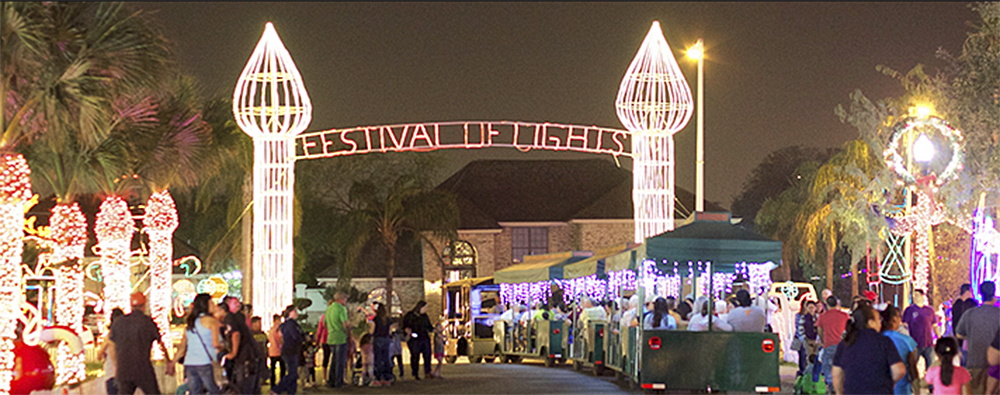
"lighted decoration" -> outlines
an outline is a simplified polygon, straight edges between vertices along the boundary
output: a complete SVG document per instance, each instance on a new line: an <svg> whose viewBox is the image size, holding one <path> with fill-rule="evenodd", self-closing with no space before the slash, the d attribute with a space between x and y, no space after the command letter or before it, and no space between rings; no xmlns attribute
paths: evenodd
<svg viewBox="0 0 1000 395"><path fill-rule="evenodd" d="M890 230L900 236L915 233L914 259L916 263L913 275L913 288L927 291L929 271L930 228L947 220L943 204L936 202L930 193L923 192L918 195L918 199L915 209L911 214L894 218L896 223Z"/></svg>
<svg viewBox="0 0 1000 395"><path fill-rule="evenodd" d="M131 308L129 298L132 290L130 265L131 245L132 238L135 231L135 223L125 201L120 196L110 195L101 204L97 215L94 229L98 243L93 248L95 254L101 257L101 272L104 279L104 315L109 323L110 313L114 308L120 308L127 314L131 312Z"/></svg>
<svg viewBox="0 0 1000 395"><path fill-rule="evenodd" d="M937 186L956 178L963 168L963 139L961 131L954 128L941 118L933 116L912 116L903 118L893 126L889 142L883 156L887 166L895 171L900 178L899 182L908 185L917 184L919 175L913 174L906 164L904 137L916 130L938 133L944 137L951 152L950 160L939 174L935 174ZM929 162L933 155L933 145L926 134L921 134L912 148L914 152L914 160L918 161Z"/></svg>
<svg viewBox="0 0 1000 395"><path fill-rule="evenodd" d="M174 292L176 295L173 300L173 310L175 317L182 318L186 316L186 308L193 300L197 294L195 286L189 279L181 279L174 283L172 287Z"/></svg>
<svg viewBox="0 0 1000 395"><path fill-rule="evenodd" d="M633 197L635 228L635 242L642 243L647 238L674 229L674 160L673 135L686 126L693 112L691 91L663 34L658 21L654 21L638 52L626 72L621 83L616 101L617 116L625 128L632 132L633 180Z"/></svg>
<svg viewBox="0 0 1000 395"><path fill-rule="evenodd" d="M237 125L254 140L253 212L252 303L261 316L267 317L279 313L293 301L293 237L294 137L307 128L311 120L312 106L301 76L270 21L238 80L233 95L233 111ZM270 325L270 320L264 320L265 331Z"/></svg>
<svg viewBox="0 0 1000 395"><path fill-rule="evenodd" d="M164 189L151 195L147 201L143 221L143 230L149 237L149 250L148 254L149 274L148 303L151 317L157 325L161 335L169 339L169 329L172 292L170 282L172 271L171 265L173 256L172 239L173 233L178 225L178 217L175 204L168 190ZM154 354L154 359L162 359L162 352L157 348Z"/></svg>
<svg viewBox="0 0 1000 395"><path fill-rule="evenodd" d="M84 270L80 263L83 258L87 237L87 220L76 202L69 204L58 204L51 209L49 232L51 253L40 255L39 260L44 261L46 265L54 265L56 296L54 310L55 324L68 327L76 333L83 333L84 303ZM84 354L81 352L73 353L67 343L59 343L56 362L56 381L58 385L73 384L83 381L86 377Z"/></svg>
<svg viewBox="0 0 1000 395"><path fill-rule="evenodd" d="M906 237L902 235L898 235L893 232L884 232L883 230L882 234L888 248L887 253L884 257L879 272L879 277L882 282L892 285L899 285L911 280L912 272L906 262L903 250L905 246Z"/></svg>
<svg viewBox="0 0 1000 395"><path fill-rule="evenodd" d="M16 337L17 317L21 317L20 305L23 298L22 286L21 261L23 250L23 236L25 220L25 205L31 198L30 170L24 158L19 154L0 154L0 395L10 394L15 365L14 360L14 341Z"/></svg>
<svg viewBox="0 0 1000 395"><path fill-rule="evenodd" d="M972 249L970 256L970 282L973 296L981 302L983 298L979 291L979 284L987 281L1000 282L1000 233L996 229L993 219L986 215L981 207L976 213L973 220Z"/></svg>

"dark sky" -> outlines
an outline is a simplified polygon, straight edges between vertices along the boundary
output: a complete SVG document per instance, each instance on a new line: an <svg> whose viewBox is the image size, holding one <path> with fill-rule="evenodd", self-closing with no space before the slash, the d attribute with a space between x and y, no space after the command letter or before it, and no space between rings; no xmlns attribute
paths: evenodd
<svg viewBox="0 0 1000 395"><path fill-rule="evenodd" d="M705 88L706 198L728 207L752 168L772 151L790 145L834 147L858 135L834 115L835 106L849 103L849 94L858 88L873 100L902 94L900 84L875 70L879 63L904 72L922 62L932 74L941 64L934 56L939 47L957 54L969 30L967 22L979 20L967 3L827 3L813 2L779 3L662 2L650 3L336 3L305 2L191 3L140 3L175 44L182 67L204 84L207 94L231 96L236 81L267 22L271 20L302 74L315 110L309 131L367 125L452 120L493 120L544 121L623 128L613 108L619 84L653 20L658 20L694 93L697 73L695 64L683 57L683 51L700 37L706 41ZM538 159L594 157L587 154L520 152L509 149L447 152L452 161L445 177L472 159L503 158ZM677 186L694 190L695 117L687 128L676 135Z"/></svg>

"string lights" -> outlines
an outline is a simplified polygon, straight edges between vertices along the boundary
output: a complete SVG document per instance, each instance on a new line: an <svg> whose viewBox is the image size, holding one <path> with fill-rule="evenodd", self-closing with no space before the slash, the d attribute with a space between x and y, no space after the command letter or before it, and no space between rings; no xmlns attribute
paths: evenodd
<svg viewBox="0 0 1000 395"><path fill-rule="evenodd" d="M914 258L916 263L913 275L913 288L927 291L929 271L930 230L932 226L942 223L946 220L944 205L936 202L931 194L922 191L919 196L915 209L911 214L894 218L897 224L890 230L898 235L906 235L915 232L915 243Z"/></svg>
<svg viewBox="0 0 1000 395"><path fill-rule="evenodd" d="M254 139L253 218L252 303L262 317L280 313L293 300L293 229L294 137L307 128L311 120L312 106L299 71L271 23L267 23L263 34L239 78L233 95L233 112L237 123L244 132ZM264 320L265 330L270 326L269 320Z"/></svg>
<svg viewBox="0 0 1000 395"><path fill-rule="evenodd" d="M633 178L633 197L635 228L635 243L642 243L647 238L674 229L674 160L673 135L683 129L689 121L693 111L691 91L663 34L658 21L654 21L638 51L622 79L616 101L617 116L625 128L632 132Z"/></svg>
<svg viewBox="0 0 1000 395"><path fill-rule="evenodd" d="M148 301L151 317L157 325L161 335L169 339L170 332L169 327L172 291L170 281L172 271L171 266L173 254L172 241L173 232L178 227L178 217L175 203L167 189L153 193L148 199L143 220L143 229L149 238L149 280ZM157 350L154 356L157 360L162 358L162 351Z"/></svg>
<svg viewBox="0 0 1000 395"><path fill-rule="evenodd" d="M1000 233L996 230L993 219L986 215L983 209L978 209L975 214L973 221L972 248L970 259L970 282L973 296L981 302L983 298L979 291L979 284L987 281L1000 282L1000 260L998 256L1000 252Z"/></svg>
<svg viewBox="0 0 1000 395"><path fill-rule="evenodd" d="M86 219L76 202L69 204L59 204L53 207L51 211L49 230L51 252L38 258L46 261L45 265L54 265L56 296L54 312L56 325L65 326L77 334L83 333L84 303L84 271L81 264L87 239L87 226ZM72 352L67 344L59 343L56 364L56 385L79 383L86 378L84 354Z"/></svg>
<svg viewBox="0 0 1000 395"><path fill-rule="evenodd" d="M31 197L30 168L21 154L7 154L0 156L0 395L6 395L10 393L14 369L14 357L13 353L18 317L22 316L20 306L23 298L21 268L25 212L24 207Z"/></svg>
<svg viewBox="0 0 1000 395"><path fill-rule="evenodd" d="M94 228L97 240L97 244L93 247L95 254L101 257L101 272L105 282L104 287L104 314L107 322L111 312L114 308L120 308L127 314L131 312L129 298L132 288L130 279L131 275L130 263L131 247L131 242L135 228L135 224L126 202L120 196L112 195L106 198L100 206Z"/></svg>

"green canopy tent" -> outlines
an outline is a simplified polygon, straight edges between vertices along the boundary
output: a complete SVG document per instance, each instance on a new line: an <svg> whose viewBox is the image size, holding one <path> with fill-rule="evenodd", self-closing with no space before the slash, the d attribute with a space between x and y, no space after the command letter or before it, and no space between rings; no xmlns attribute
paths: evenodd
<svg viewBox="0 0 1000 395"><path fill-rule="evenodd" d="M563 267L563 279L571 279L589 276L595 274L599 275L615 271L634 268L633 265L634 257L632 253L637 247L637 245L629 243L594 251L594 255L590 257L577 262L568 264Z"/></svg>
<svg viewBox="0 0 1000 395"><path fill-rule="evenodd" d="M573 251L529 256L524 257L524 262L494 272L494 283L498 284L505 283L509 284L524 283L532 283L554 279L562 279L564 266L568 264L580 261L590 257L594 254L589 251Z"/></svg>

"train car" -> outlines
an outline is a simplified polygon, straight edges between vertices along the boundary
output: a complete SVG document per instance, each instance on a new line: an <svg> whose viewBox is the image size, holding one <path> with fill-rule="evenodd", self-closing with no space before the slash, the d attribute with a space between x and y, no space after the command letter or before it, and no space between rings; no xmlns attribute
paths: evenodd
<svg viewBox="0 0 1000 395"><path fill-rule="evenodd" d="M446 332L445 359L448 363L455 363L460 356L466 356L471 363L488 362L494 361L497 355L494 354L495 346L492 327L494 319L500 315L494 312L499 302L499 285L494 284L492 277L479 277L450 282L445 285L444 300L442 304L445 308L448 323Z"/></svg>
<svg viewBox="0 0 1000 395"><path fill-rule="evenodd" d="M609 355L606 366L616 371L616 376L628 378L632 384L648 391L776 392L780 389L779 360L780 341L777 334L764 332L740 332L668 330L648 330L641 326L619 332L627 338L617 341L623 351L620 355ZM692 280L691 287L696 295L718 295L727 292L733 273L747 278L751 293L765 296L770 287L768 273L781 261L781 243L733 225L727 213L697 213L695 220L673 231L649 238L639 247L635 263L636 291L644 301L646 293L679 296L687 279ZM714 303L710 303L709 317L713 315ZM605 345L616 343L610 337Z"/></svg>
<svg viewBox="0 0 1000 395"><path fill-rule="evenodd" d="M501 285L501 297L511 305L504 309L516 309L515 305L524 304L528 310L527 319L521 319L522 311L515 315L507 311L494 321L493 328L495 344L495 352L503 361L517 363L524 358L541 359L545 361L546 367L564 363L567 357L566 350L568 338L564 328L565 322L556 315L557 311L547 311L549 317L538 319L534 314L540 312L534 304L543 304L551 298L553 288L558 288L558 284L552 282L561 280L564 266L590 257L594 254L589 251L573 251L524 257L524 262L494 272L494 282Z"/></svg>

